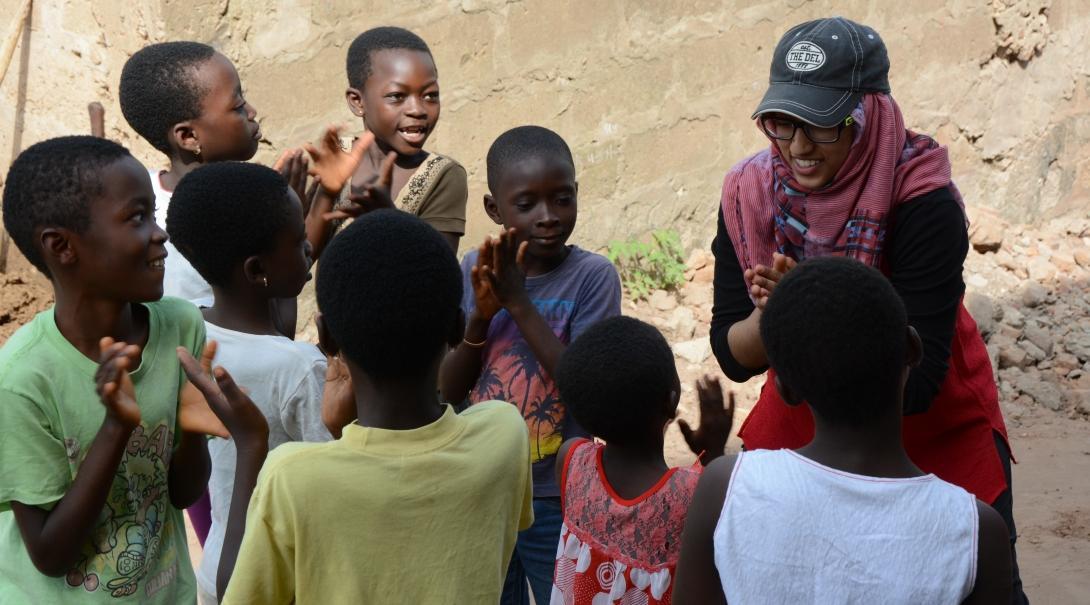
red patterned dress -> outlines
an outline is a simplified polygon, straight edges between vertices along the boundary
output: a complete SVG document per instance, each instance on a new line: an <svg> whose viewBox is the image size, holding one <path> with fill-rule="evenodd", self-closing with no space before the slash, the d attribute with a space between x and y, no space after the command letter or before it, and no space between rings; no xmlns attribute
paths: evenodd
<svg viewBox="0 0 1090 605"><path fill-rule="evenodd" d="M674 574L680 551L680 541L686 513L702 469L698 462L689 468L671 468L646 492L631 500L622 499L607 482L602 465L603 445L584 440L573 445L568 451L561 479L561 492L564 520L558 547L551 600L552 605L605 604L634 605L671 603Z"/></svg>

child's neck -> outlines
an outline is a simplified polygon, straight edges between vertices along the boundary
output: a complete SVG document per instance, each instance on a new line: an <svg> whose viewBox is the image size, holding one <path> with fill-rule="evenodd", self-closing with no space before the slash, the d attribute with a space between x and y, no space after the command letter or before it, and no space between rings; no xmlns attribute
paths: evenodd
<svg viewBox="0 0 1090 605"><path fill-rule="evenodd" d="M374 144L369 146L365 152L366 163L370 165L376 173L388 154L394 150L382 140L376 139ZM398 154L395 163L395 168L414 170L431 154L422 148L419 152L413 155L406 155Z"/></svg>
<svg viewBox="0 0 1090 605"><path fill-rule="evenodd" d="M669 469L663 454L663 440L660 436L654 443L627 444L607 443L602 453L602 465L606 478L613 489L621 498L633 499L641 495L655 485Z"/></svg>
<svg viewBox="0 0 1090 605"><path fill-rule="evenodd" d="M177 155L169 155L170 167L167 171L160 174L160 183L163 188L168 191L173 191L182 178L203 164L200 161L183 159Z"/></svg>
<svg viewBox="0 0 1090 605"><path fill-rule="evenodd" d="M55 288L54 320L61 335L85 356L97 362L100 356L99 341L106 336L116 341L143 346L147 344L150 329L147 311L143 306L135 303L111 301L94 298L81 291L74 292L64 288Z"/></svg>
<svg viewBox="0 0 1090 605"><path fill-rule="evenodd" d="M888 415L872 425L860 427L848 426L827 422L814 412L815 436L809 444L797 450L799 454L828 467L855 474L874 477L901 478L920 476L924 474L909 458L903 446L900 415L896 413ZM893 410L897 412L901 409L899 405Z"/></svg>
<svg viewBox="0 0 1090 605"><path fill-rule="evenodd" d="M534 277L546 274L554 270L562 264L571 253L571 245L565 245L563 254L555 258L540 258L527 253L524 258L524 268L527 277Z"/></svg>
<svg viewBox="0 0 1090 605"><path fill-rule="evenodd" d="M443 415L445 408L438 400L438 361L425 379L394 380L377 382L358 368L349 359L348 366L353 381L357 413L357 424L365 427L390 430L411 430L433 423Z"/></svg>
<svg viewBox="0 0 1090 605"><path fill-rule="evenodd" d="M273 316L269 298L253 294L226 290L219 287L213 287L214 303L212 307L203 310L204 318L211 323L222 328L244 333L259 335L281 335Z"/></svg>

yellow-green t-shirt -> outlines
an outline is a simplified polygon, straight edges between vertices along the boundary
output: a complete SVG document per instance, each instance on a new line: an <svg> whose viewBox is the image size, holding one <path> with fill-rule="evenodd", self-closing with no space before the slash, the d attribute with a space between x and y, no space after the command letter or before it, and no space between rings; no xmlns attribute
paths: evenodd
<svg viewBox="0 0 1090 605"><path fill-rule="evenodd" d="M497 603L518 531L532 525L532 490L526 425L517 409L506 402L482 402L457 415L448 405L441 419L418 429L400 431L366 428L353 424L345 428L339 441L324 443L287 443L272 451L262 471L250 505L242 547L223 604L331 603Z"/></svg>
<svg viewBox="0 0 1090 605"><path fill-rule="evenodd" d="M178 395L185 379L176 356L176 347L184 346L196 355L205 340L204 320L195 306L179 299L168 298L144 305L149 310L149 336L138 368L130 373L143 420L131 435L102 511L77 563L61 578L41 574L31 562L10 506L13 501L49 509L67 493L105 417L105 408L96 393L94 377L98 364L81 354L57 329L52 308L41 313L15 333L0 350L0 604L47 603L194 603L196 582L189 558L182 513L170 503L167 479L176 431Z"/></svg>

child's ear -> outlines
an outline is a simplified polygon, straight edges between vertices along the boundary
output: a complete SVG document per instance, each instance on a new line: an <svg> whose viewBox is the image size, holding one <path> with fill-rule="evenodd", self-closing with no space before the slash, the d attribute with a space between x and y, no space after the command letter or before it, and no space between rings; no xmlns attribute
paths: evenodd
<svg viewBox="0 0 1090 605"><path fill-rule="evenodd" d="M268 275L259 256L254 255L247 258L243 261L242 268L243 274L246 281L249 285L254 286L268 287Z"/></svg>
<svg viewBox="0 0 1090 605"><path fill-rule="evenodd" d="M355 115L362 118L364 115L364 110L362 98L362 92L357 89L350 87L348 87L345 92L345 97L349 110Z"/></svg>
<svg viewBox="0 0 1090 605"><path fill-rule="evenodd" d="M778 373L775 377L775 386L782 400L788 405L793 407L801 404L802 400L790 387L782 382Z"/></svg>
<svg viewBox="0 0 1090 605"><path fill-rule="evenodd" d="M491 194L484 194L483 199L484 209L487 215L498 225L503 225L503 221L500 215L497 203Z"/></svg>
<svg viewBox="0 0 1090 605"><path fill-rule="evenodd" d="M339 347L336 342L325 323L323 314L320 312L315 315L315 322L318 336L319 346L324 353L329 356L336 356L339 352Z"/></svg>
<svg viewBox="0 0 1090 605"><path fill-rule="evenodd" d="M174 125L171 131L171 141L172 145L175 149L193 154L200 157L200 143L192 124L190 121L184 121Z"/></svg>
<svg viewBox="0 0 1090 605"><path fill-rule="evenodd" d="M914 327L908 326L906 332L907 345L906 352L906 365L912 368L919 366L923 358L923 353L922 340Z"/></svg>
<svg viewBox="0 0 1090 605"><path fill-rule="evenodd" d="M54 263L46 263L48 264L71 265L75 263L77 259L77 254L72 244L69 231L65 229L55 228L47 228L42 230L39 236L39 240L43 253L43 257L53 259Z"/></svg>
<svg viewBox="0 0 1090 605"><path fill-rule="evenodd" d="M452 349L458 346L464 337L466 322L466 317L463 309L459 308L458 312L457 319L452 325L452 331L448 334L447 345Z"/></svg>
<svg viewBox="0 0 1090 605"><path fill-rule="evenodd" d="M665 411L668 422L676 419L680 400L680 390L671 390L669 395L668 406Z"/></svg>

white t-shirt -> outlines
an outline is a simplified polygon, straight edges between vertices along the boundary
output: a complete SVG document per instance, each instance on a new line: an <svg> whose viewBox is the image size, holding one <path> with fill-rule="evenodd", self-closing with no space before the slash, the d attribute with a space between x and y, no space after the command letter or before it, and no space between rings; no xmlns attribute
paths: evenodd
<svg viewBox="0 0 1090 605"><path fill-rule="evenodd" d="M727 602L736 605L808 603L960 604L972 591L976 580L978 516L975 496L932 475L908 478L886 478L857 475L826 467L791 450L754 450L739 454L726 492L723 510L713 535L714 557Z"/></svg>
<svg viewBox="0 0 1090 605"><path fill-rule="evenodd" d="M172 243L168 241L165 246L168 253L165 263L164 288L164 296L171 296L185 299L200 307L211 307L214 300L212 288ZM157 224L165 230L168 208L173 193L163 188L158 170L149 170L156 203L155 217Z"/></svg>
<svg viewBox="0 0 1090 605"><path fill-rule="evenodd" d="M321 406L327 360L315 345L291 340L282 336L256 335L229 330L206 322L207 339L217 341L218 347L214 363L228 370L238 385L247 389L251 398L264 414L269 426L269 450L289 441L323 442L333 439L321 420ZM233 489L236 459L236 451L233 441L213 437L208 444L212 465L209 488L211 502L212 522L197 575L198 585L203 593L216 595L216 579Z"/></svg>

